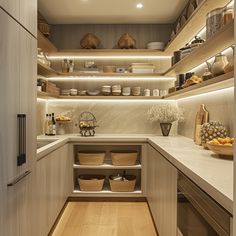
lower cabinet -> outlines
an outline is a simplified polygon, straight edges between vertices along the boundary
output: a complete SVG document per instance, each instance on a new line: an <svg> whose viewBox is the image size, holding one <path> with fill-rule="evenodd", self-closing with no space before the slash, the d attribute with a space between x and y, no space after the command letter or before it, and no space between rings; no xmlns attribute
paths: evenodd
<svg viewBox="0 0 236 236"><path fill-rule="evenodd" d="M157 151L153 147L149 145L148 147L147 166L147 199L155 222L158 232L160 236L176 236L177 228L177 169L172 165Z"/></svg>
<svg viewBox="0 0 236 236"><path fill-rule="evenodd" d="M71 196L73 180L72 175L72 163L68 144L66 144L41 159L37 163L36 169L37 179L37 189L34 190L37 191L37 213L38 221L37 236L47 236L55 221L67 199L70 194Z"/></svg>

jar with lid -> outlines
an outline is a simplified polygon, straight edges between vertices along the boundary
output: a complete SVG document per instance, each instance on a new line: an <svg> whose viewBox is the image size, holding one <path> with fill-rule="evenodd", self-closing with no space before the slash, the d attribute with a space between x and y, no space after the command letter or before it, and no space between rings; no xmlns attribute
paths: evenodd
<svg viewBox="0 0 236 236"><path fill-rule="evenodd" d="M222 22L223 20L222 25L226 25L231 22L233 21L234 17L234 8L226 7L223 11L223 15L222 20Z"/></svg>
<svg viewBox="0 0 236 236"><path fill-rule="evenodd" d="M62 72L64 73L68 73L69 71L69 63L68 59L64 59L62 62Z"/></svg>
<svg viewBox="0 0 236 236"><path fill-rule="evenodd" d="M208 39L212 37L216 32L220 30L222 26L223 12L224 8L217 8L211 11L207 14L206 23L206 39Z"/></svg>

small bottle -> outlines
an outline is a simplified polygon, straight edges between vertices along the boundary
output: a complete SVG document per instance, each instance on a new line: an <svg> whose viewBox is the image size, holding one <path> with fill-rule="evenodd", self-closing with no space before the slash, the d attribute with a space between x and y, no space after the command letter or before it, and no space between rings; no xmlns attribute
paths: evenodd
<svg viewBox="0 0 236 236"><path fill-rule="evenodd" d="M72 73L74 70L74 64L73 60L69 60L69 73Z"/></svg>
<svg viewBox="0 0 236 236"><path fill-rule="evenodd" d="M46 114L46 117L44 125L44 129L45 135L49 135L48 130L48 126L49 116L50 115Z"/></svg>
<svg viewBox="0 0 236 236"><path fill-rule="evenodd" d="M56 135L56 124L54 116L54 113L52 113L52 135Z"/></svg>
<svg viewBox="0 0 236 236"><path fill-rule="evenodd" d="M48 135L53 135L53 131L52 118L51 114L49 114L48 128Z"/></svg>

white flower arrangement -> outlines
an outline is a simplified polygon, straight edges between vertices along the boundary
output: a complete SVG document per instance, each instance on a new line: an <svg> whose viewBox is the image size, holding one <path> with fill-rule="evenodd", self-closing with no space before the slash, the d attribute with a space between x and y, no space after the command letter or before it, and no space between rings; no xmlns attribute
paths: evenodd
<svg viewBox="0 0 236 236"><path fill-rule="evenodd" d="M159 121L157 122L164 123L171 123L175 121L183 121L183 110L180 109L177 105L171 104L161 104L159 105L155 105L151 107L148 111L148 120L150 120L152 122Z"/></svg>

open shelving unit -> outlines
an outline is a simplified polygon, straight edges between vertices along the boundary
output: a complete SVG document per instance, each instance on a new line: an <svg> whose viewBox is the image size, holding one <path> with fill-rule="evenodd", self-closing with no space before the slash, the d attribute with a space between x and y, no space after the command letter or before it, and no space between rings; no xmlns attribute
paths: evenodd
<svg viewBox="0 0 236 236"><path fill-rule="evenodd" d="M41 91L37 91L37 97L39 98L46 99L59 98L56 96L54 96L49 93Z"/></svg>
<svg viewBox="0 0 236 236"><path fill-rule="evenodd" d="M209 59L213 56L234 44L234 23L232 20L232 22L225 26L218 32L203 44L196 49L177 63L164 73L164 75L171 76L182 73L185 73L189 71L195 67L203 63Z"/></svg>
<svg viewBox="0 0 236 236"><path fill-rule="evenodd" d="M42 76L48 77L53 76L57 76L58 74L55 70L50 67L45 65L38 61L37 64L37 66L38 74Z"/></svg>
<svg viewBox="0 0 236 236"><path fill-rule="evenodd" d="M180 49L182 47L192 39L194 35L195 35L205 26L206 22L206 17L207 13L216 8L223 7L230 1L228 0L203 0L198 6L190 17L181 28L179 31L166 47L164 51L167 55L168 54L172 55L173 52Z"/></svg>
<svg viewBox="0 0 236 236"><path fill-rule="evenodd" d="M233 71L226 74L221 75L198 84L194 85L188 87L175 92L169 94L163 97L165 99L176 99L183 98L189 96L199 95L200 94L214 91L226 88L233 87L234 85L234 71Z"/></svg>

